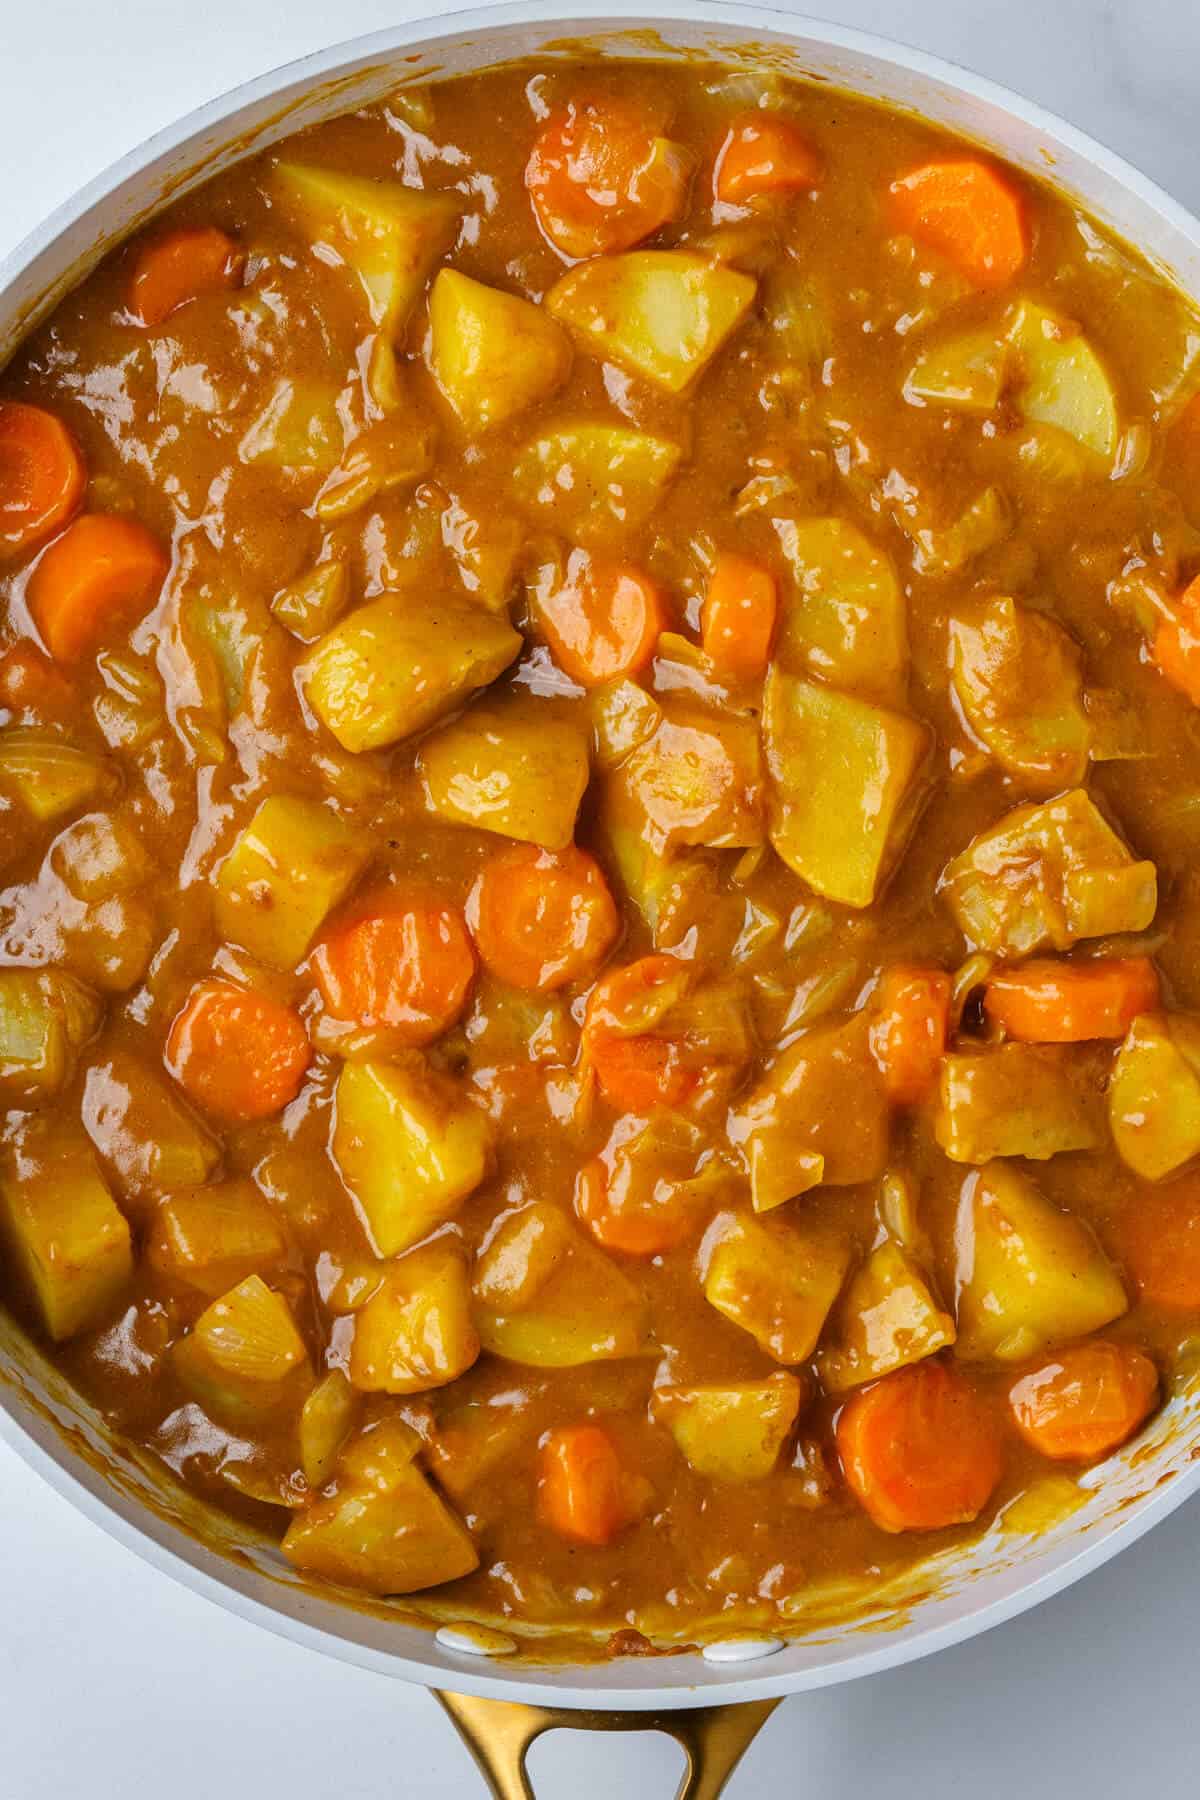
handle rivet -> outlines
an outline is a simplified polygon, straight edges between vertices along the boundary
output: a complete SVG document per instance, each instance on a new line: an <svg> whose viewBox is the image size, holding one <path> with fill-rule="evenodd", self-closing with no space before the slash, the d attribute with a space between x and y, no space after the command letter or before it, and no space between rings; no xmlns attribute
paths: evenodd
<svg viewBox="0 0 1200 1800"><path fill-rule="evenodd" d="M506 1634L489 1628L471 1624L458 1624L441 1626L435 1634L438 1645L445 1649L459 1654L475 1656L502 1656L514 1653L517 1648L516 1642Z"/></svg>
<svg viewBox="0 0 1200 1800"><path fill-rule="evenodd" d="M714 1641L703 1646L701 1654L706 1662L719 1665L754 1661L774 1655L784 1647L784 1641L777 1638L751 1637L740 1637Z"/></svg>

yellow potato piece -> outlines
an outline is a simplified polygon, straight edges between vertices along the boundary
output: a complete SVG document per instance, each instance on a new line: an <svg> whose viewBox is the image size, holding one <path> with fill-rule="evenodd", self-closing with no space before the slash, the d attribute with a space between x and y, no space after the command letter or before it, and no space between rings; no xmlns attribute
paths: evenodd
<svg viewBox="0 0 1200 1800"><path fill-rule="evenodd" d="M1072 321L1025 299L1013 311L1006 334L1017 355L1022 375L1014 397L1017 407L1029 421L1062 430L1097 456L1110 461L1116 450L1119 428L1116 398L1110 378L1091 344Z"/></svg>
<svg viewBox="0 0 1200 1800"><path fill-rule="evenodd" d="M66 1085L74 1071L77 1053L95 1031L101 1017L101 1007L89 990L62 969L37 970L0 969L0 1106L35 1106L55 1097Z"/></svg>
<svg viewBox="0 0 1200 1800"><path fill-rule="evenodd" d="M543 709L515 704L504 708L474 707L427 740L421 747L417 764L429 809L448 822L473 826L553 850L564 848L573 841L577 811L589 778L588 732L575 721L543 716Z"/></svg>
<svg viewBox="0 0 1200 1800"><path fill-rule="evenodd" d="M983 1164L995 1157L1018 1156L1041 1161L1064 1152L1095 1148L1101 1143L1101 1132L1086 1072L1067 1047L1008 1043L965 1054L947 1055L942 1061L939 1079L939 1100L934 1129L939 1145L953 1161Z"/></svg>
<svg viewBox="0 0 1200 1800"><path fill-rule="evenodd" d="M285 795L272 795L262 802L220 866L216 881L215 918L220 934L275 968L292 969L307 953L328 913L348 894L370 857L370 846L364 837L321 803Z"/></svg>
<svg viewBox="0 0 1200 1800"><path fill-rule="evenodd" d="M783 1364L806 1362L815 1349L827 1317L841 1288L850 1259L849 1247L836 1235L812 1226L798 1228L729 1213L719 1215L707 1233L702 1253L705 1297L715 1309L754 1338L762 1351Z"/></svg>
<svg viewBox="0 0 1200 1800"><path fill-rule="evenodd" d="M1145 1180L1158 1180L1177 1171L1200 1153L1200 1021L1184 1014L1146 1014L1133 1021L1117 1054L1108 1086L1109 1119L1116 1149L1125 1163Z"/></svg>
<svg viewBox="0 0 1200 1800"><path fill-rule="evenodd" d="M456 270L443 268L435 278L430 300L430 367L440 390L464 427L474 433L500 423L552 394L566 378L571 364L571 344L565 333L542 309L529 301L474 280Z"/></svg>
<svg viewBox="0 0 1200 1800"><path fill-rule="evenodd" d="M228 1181L169 1195L156 1207L146 1241L146 1259L157 1272L215 1299L252 1274L267 1274L287 1261L287 1234L271 1206L248 1178L238 1177Z"/></svg>
<svg viewBox="0 0 1200 1800"><path fill-rule="evenodd" d="M916 1362L956 1342L955 1321L938 1305L924 1272L913 1257L889 1241L876 1248L849 1284L838 1311L838 1342L817 1359L822 1382L829 1391L840 1392Z"/></svg>
<svg viewBox="0 0 1200 1800"><path fill-rule="evenodd" d="M520 502L550 525L584 546L618 542L625 531L644 523L651 516L683 460L681 448L669 439L623 426L583 421L550 426L531 440L518 457L514 469L514 490Z"/></svg>
<svg viewBox="0 0 1200 1800"><path fill-rule="evenodd" d="M357 1315L350 1364L350 1380L357 1389L398 1394L418 1393L443 1386L465 1372L477 1360L481 1344L472 1319L471 1291L461 1250L451 1242L439 1240L409 1252L388 1265L381 1285Z"/></svg>
<svg viewBox="0 0 1200 1800"><path fill-rule="evenodd" d="M39 1165L7 1171L0 1180L0 1233L19 1282L34 1304L43 1327L57 1343L102 1324L133 1276L131 1231L101 1175L90 1147L54 1144Z"/></svg>
<svg viewBox="0 0 1200 1800"><path fill-rule="evenodd" d="M503 1217L481 1252L475 1269L474 1288L479 1305L477 1323L484 1350L520 1364L552 1368L643 1354L646 1349L647 1307L641 1291L620 1268L576 1228L565 1213L548 1202L535 1202Z"/></svg>
<svg viewBox="0 0 1200 1800"><path fill-rule="evenodd" d="M781 606L775 653L776 660L793 674L814 673L834 687L893 706L903 706L906 697L909 657L906 603L889 558L856 527L837 517L801 520L781 519L775 523L781 550L790 567L794 584Z"/></svg>
<svg viewBox="0 0 1200 1800"><path fill-rule="evenodd" d="M585 349L618 363L672 393L680 393L693 382L746 315L756 293L755 278L688 251L637 250L621 255L594 258L578 265L556 283L545 300L550 312L568 326Z"/></svg>
<svg viewBox="0 0 1200 1800"><path fill-rule="evenodd" d="M989 414L998 406L1007 376L1010 353L1008 345L987 329L960 332L920 350L903 384L903 396L910 404L942 407L979 416Z"/></svg>
<svg viewBox="0 0 1200 1800"><path fill-rule="evenodd" d="M761 1479L772 1472L801 1406L804 1391L797 1377L781 1372L760 1381L656 1388L652 1401L654 1417L667 1425L683 1456L697 1473L715 1481L740 1482Z"/></svg>
<svg viewBox="0 0 1200 1800"><path fill-rule="evenodd" d="M1075 785L1085 779L1092 733L1084 708L1079 652L1067 633L1050 618L1017 605L1010 597L999 597L960 606L949 623L953 688L969 727L1005 769L1036 789L1058 789Z"/></svg>
<svg viewBox="0 0 1200 1800"><path fill-rule="evenodd" d="M108 760L34 728L12 727L0 732L0 792L12 793L34 819L44 824L75 811L99 797L111 793L116 784L115 772Z"/></svg>
<svg viewBox="0 0 1200 1800"><path fill-rule="evenodd" d="M123 1195L138 1200L155 1198L180 1188L198 1187L206 1181L220 1160L220 1149L166 1077L135 1053L117 1049L87 1069L81 1111L83 1124L101 1158L108 1164Z"/></svg>
<svg viewBox="0 0 1200 1800"><path fill-rule="evenodd" d="M761 811L761 762L758 733L754 722L739 718L724 718L684 706L665 712L650 737L629 753L611 780L608 806L616 817L632 823L655 856L680 847L740 848L761 843L764 833Z"/></svg>

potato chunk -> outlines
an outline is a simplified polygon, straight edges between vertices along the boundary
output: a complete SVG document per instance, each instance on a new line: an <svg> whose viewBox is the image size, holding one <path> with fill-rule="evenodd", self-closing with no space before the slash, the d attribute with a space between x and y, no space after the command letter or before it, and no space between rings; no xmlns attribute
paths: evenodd
<svg viewBox="0 0 1200 1800"><path fill-rule="evenodd" d="M844 1024L818 1024L777 1055L756 1086L729 1115L730 1142L739 1150L749 1175L755 1211L766 1212L819 1184L848 1185L879 1178L886 1166L888 1151L888 1105L882 1079L868 1048L868 1023L860 1016Z"/></svg>
<svg viewBox="0 0 1200 1800"><path fill-rule="evenodd" d="M781 549L793 573L794 588L782 608L775 655L784 668L798 674L810 671L835 687L892 706L904 706L909 659L906 603L889 558L855 527L838 517L800 520L781 519L775 523Z"/></svg>
<svg viewBox="0 0 1200 1800"><path fill-rule="evenodd" d="M311 488L335 469L343 453L344 434L338 409L339 391L333 382L300 378L280 378L260 410L249 423L237 447L241 462L274 470L291 481Z"/></svg>
<svg viewBox="0 0 1200 1800"><path fill-rule="evenodd" d="M969 727L1006 770L1035 788L1056 790L1083 781L1088 767L1091 733L1084 709L1078 649L1066 633L1049 618L1017 605L1011 598L1001 597L962 605L950 622L953 687Z"/></svg>
<svg viewBox="0 0 1200 1800"><path fill-rule="evenodd" d="M1009 1164L996 1162L967 1176L962 1189L956 1229L958 1311L957 1356L968 1359L1023 1360L1053 1341L1068 1340L1097 1330L1127 1311L1128 1301L1122 1284L1087 1224L1051 1204L1025 1175Z"/></svg>
<svg viewBox="0 0 1200 1800"><path fill-rule="evenodd" d="M484 1350L520 1364L552 1368L638 1355L646 1351L647 1307L641 1291L621 1269L574 1226L567 1214L549 1202L536 1202L504 1215L480 1252L474 1278L479 1333Z"/></svg>
<svg viewBox="0 0 1200 1800"><path fill-rule="evenodd" d="M687 251L640 250L581 262L560 279L547 295L546 305L592 353L618 363L671 393L680 393L693 382L742 320L756 296L755 278Z"/></svg>
<svg viewBox="0 0 1200 1800"><path fill-rule="evenodd" d="M987 328L957 333L920 350L903 384L903 396L910 404L943 407L958 412L983 415L993 412L999 402L1008 373L1009 348Z"/></svg>
<svg viewBox="0 0 1200 1800"><path fill-rule="evenodd" d="M443 267L435 279L430 300L431 349L430 364L434 378L451 408L468 431L475 432L494 426L550 395L565 379L571 363L571 344L562 329L535 304L467 277L458 271Z"/></svg>
<svg viewBox="0 0 1200 1800"><path fill-rule="evenodd" d="M1075 788L1045 803L1019 806L969 844L945 869L939 886L966 937L976 949L1024 957L1043 949L1066 950L1081 939L1144 930L1152 923L1158 901L1154 863L1137 861L1085 792Z"/></svg>
<svg viewBox="0 0 1200 1800"><path fill-rule="evenodd" d="M369 858L369 845L324 804L278 794L264 800L222 863L216 879L215 917L221 934L273 967L291 969L305 956L328 913L347 895Z"/></svg>
<svg viewBox="0 0 1200 1800"><path fill-rule="evenodd" d="M463 1257L457 1245L443 1238L403 1256L388 1265L381 1284L356 1317L349 1376L356 1389L400 1394L423 1392L452 1382L477 1360L481 1344L472 1319L471 1292Z"/></svg>
<svg viewBox="0 0 1200 1800"><path fill-rule="evenodd" d="M315 711L344 748L355 753L391 744L431 725L497 677L520 652L523 639L504 618L475 606L415 594L387 595L360 608L333 628L315 647L305 668L308 697Z"/></svg>
<svg viewBox="0 0 1200 1800"><path fill-rule="evenodd" d="M541 709L516 704L503 708L474 707L423 743L417 760L427 804L434 813L453 823L470 825L552 850L564 849L573 840L576 816L589 776L588 733L584 727L570 720L543 717Z"/></svg>
<svg viewBox="0 0 1200 1800"><path fill-rule="evenodd" d="M373 322L395 332L404 323L436 260L451 246L461 211L461 199L457 194L422 192L393 181L377 181L307 165L280 161L274 169L275 185L299 218L312 242L333 251L357 276L367 297Z"/></svg>
<svg viewBox="0 0 1200 1800"><path fill-rule="evenodd" d="M998 1156L1018 1156L1041 1161L1064 1152L1095 1148L1102 1138L1086 1079L1066 1047L1009 1043L966 1054L946 1055L941 1064L935 1132L939 1145L953 1161L983 1164Z"/></svg>
<svg viewBox="0 0 1200 1800"><path fill-rule="evenodd" d="M69 814L97 798L111 793L117 784L114 769L106 758L68 743L42 730L12 727L0 732L0 792L11 792L34 819L44 824Z"/></svg>
<svg viewBox="0 0 1200 1800"><path fill-rule="evenodd" d="M656 856L684 846L745 847L761 843L764 834L760 811L761 776L758 732L753 722L737 717L722 717L678 706L664 714L648 739L628 754L611 780L609 804L617 819L631 822Z"/></svg>
<svg viewBox="0 0 1200 1800"><path fill-rule="evenodd" d="M838 1342L817 1359L823 1386L838 1393L916 1362L956 1342L954 1321L937 1303L924 1272L912 1256L892 1242L886 1242L875 1249L849 1284L838 1311Z"/></svg>
<svg viewBox="0 0 1200 1800"><path fill-rule="evenodd" d="M1158 1013L1135 1018L1118 1052L1108 1089L1109 1118L1116 1149L1128 1166L1146 1180L1158 1180L1177 1171L1200 1153L1200 1021L1186 1015Z"/></svg>
<svg viewBox="0 0 1200 1800"><path fill-rule="evenodd" d="M683 1456L697 1473L715 1481L740 1482L760 1479L771 1473L798 1414L803 1397L803 1388L797 1377L781 1372L760 1381L745 1381L719 1385L657 1387L653 1397L653 1416L666 1424Z"/></svg>
<svg viewBox="0 0 1200 1800"><path fill-rule="evenodd" d="M871 904L901 854L925 797L924 776L933 742L929 728L913 718L788 674L776 663L769 670L764 692L763 729L768 774L768 818L770 839L781 858L819 894L861 910Z"/></svg>
<svg viewBox="0 0 1200 1800"><path fill-rule="evenodd" d="M850 1259L849 1247L835 1235L814 1227L799 1228L727 1213L713 1221L702 1249L705 1297L716 1310L753 1337L764 1352L783 1364L803 1363L812 1355L827 1317L841 1288Z"/></svg>
<svg viewBox="0 0 1200 1800"><path fill-rule="evenodd" d="M1017 354L1021 377L1014 400L1026 419L1064 431L1097 456L1110 461L1115 452L1119 430L1116 399L1112 383L1093 347L1073 322L1025 299L1014 309L1006 336Z"/></svg>
<svg viewBox="0 0 1200 1800"><path fill-rule="evenodd" d="M414 1057L403 1063L348 1063L338 1077L330 1152L366 1223L379 1253L390 1258L408 1249L449 1218L486 1175L490 1162L491 1134L483 1112L461 1098L456 1086Z"/></svg>
<svg viewBox="0 0 1200 1800"><path fill-rule="evenodd" d="M562 424L542 431L521 453L514 468L515 492L522 503L556 529L583 545L602 544L649 519L682 461L682 450L668 439L627 427L582 421Z"/></svg>
<svg viewBox="0 0 1200 1800"><path fill-rule="evenodd" d="M404 1594L462 1577L476 1568L479 1558L467 1530L413 1462L420 1440L399 1418L384 1418L351 1441L338 1460L336 1492L317 1499L293 1520L283 1540L283 1552L295 1566L323 1579L379 1595Z"/></svg>
<svg viewBox="0 0 1200 1800"><path fill-rule="evenodd" d="M253 1274L266 1275L282 1266L287 1258L287 1240L283 1225L250 1179L240 1178L167 1196L155 1210L146 1241L146 1258L156 1271L215 1300Z"/></svg>
<svg viewBox="0 0 1200 1800"><path fill-rule="evenodd" d="M133 1199L153 1199L177 1189L197 1187L205 1183L220 1159L220 1149L163 1074L134 1053L115 1050L88 1069L84 1086L81 1120L98 1153L111 1168L123 1193Z"/></svg>
<svg viewBox="0 0 1200 1800"><path fill-rule="evenodd" d="M0 1227L16 1273L36 1308L42 1324L56 1342L98 1326L113 1307L133 1275L131 1232L101 1175L90 1147L75 1143L46 1146L48 1153L26 1167L23 1156L0 1179Z"/></svg>
<svg viewBox="0 0 1200 1800"><path fill-rule="evenodd" d="M100 1020L100 1005L90 991L62 969L38 970L0 969L0 1107L31 1107L56 1097L66 1085L74 1070L77 1053L94 1033Z"/></svg>

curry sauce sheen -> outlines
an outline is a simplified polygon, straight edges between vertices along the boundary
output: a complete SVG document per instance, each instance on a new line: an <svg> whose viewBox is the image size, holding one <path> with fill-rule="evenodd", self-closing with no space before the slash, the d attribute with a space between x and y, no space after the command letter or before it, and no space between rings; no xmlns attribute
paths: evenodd
<svg viewBox="0 0 1200 1800"><path fill-rule="evenodd" d="M786 1630L833 1584L872 1584L980 1531L1050 1476L1073 1478L1132 1439L1185 1378L1200 1313L1200 731L1200 326L1180 296L1055 192L909 118L765 73L556 60L416 89L288 140L184 198L70 295L0 377L0 1292L109 1422L209 1499L277 1536L298 1569L378 1596L435 1591L442 1610L669 1639L736 1624Z"/></svg>

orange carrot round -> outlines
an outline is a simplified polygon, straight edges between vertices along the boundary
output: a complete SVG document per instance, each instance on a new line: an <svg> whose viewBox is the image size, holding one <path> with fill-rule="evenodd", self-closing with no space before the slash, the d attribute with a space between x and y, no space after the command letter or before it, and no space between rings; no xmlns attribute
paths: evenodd
<svg viewBox="0 0 1200 1800"><path fill-rule="evenodd" d="M525 172L525 182L539 226L553 245L568 256L577 259L629 249L683 212L691 173L690 160L682 149L662 136L637 109L613 98L578 99L546 120L534 144Z"/></svg>
<svg viewBox="0 0 1200 1800"><path fill-rule="evenodd" d="M721 552L717 558L702 606L701 623L703 649L717 668L738 679L755 680L763 675L768 664L777 611L777 588L773 576L764 566L733 552Z"/></svg>
<svg viewBox="0 0 1200 1800"><path fill-rule="evenodd" d="M1009 1396L1014 1421L1023 1438L1042 1454L1054 1460L1085 1462L1104 1456L1131 1437L1153 1409L1158 1398L1159 1378L1154 1362L1139 1349L1099 1340L1068 1347L1014 1383Z"/></svg>
<svg viewBox="0 0 1200 1800"><path fill-rule="evenodd" d="M1200 705L1200 577L1196 577L1176 599L1169 617L1160 620L1156 628L1152 648L1153 660L1167 680L1188 698L1193 705Z"/></svg>
<svg viewBox="0 0 1200 1800"><path fill-rule="evenodd" d="M1025 1042L1076 1042L1123 1037L1134 1017L1159 1005L1160 985L1152 961L1146 957L1099 958L1073 963L1040 958L1010 972L1002 970L990 977L983 992L987 1017L1010 1037Z"/></svg>
<svg viewBox="0 0 1200 1800"><path fill-rule="evenodd" d="M1119 1221L1118 1238L1142 1301L1168 1311L1200 1310L1200 1177L1187 1175L1161 1188L1141 1187L1126 1207Z"/></svg>
<svg viewBox="0 0 1200 1800"><path fill-rule="evenodd" d="M806 136L788 120L768 113L752 112L733 123L719 151L714 172L714 192L718 202L740 205L760 194L791 190L811 190L820 185L822 170L820 157Z"/></svg>
<svg viewBox="0 0 1200 1800"><path fill-rule="evenodd" d="M998 1435L984 1406L960 1374L940 1362L926 1361L888 1376L850 1399L837 1418L836 1439L844 1473L852 1492L874 1522L885 1531L932 1530L974 1520L986 1505L1002 1474L1003 1458Z"/></svg>
<svg viewBox="0 0 1200 1800"><path fill-rule="evenodd" d="M562 585L538 591L534 601L538 622L556 661L566 674L586 687L596 686L643 668L650 659L664 622L660 591L647 575L630 566L596 560L584 551L572 552Z"/></svg>
<svg viewBox="0 0 1200 1800"><path fill-rule="evenodd" d="M443 1033L460 1016L475 974L475 957L466 927L457 909L437 902L411 902L384 899L367 910L360 909L326 936L313 952L312 969L327 1007L334 1016L368 1030L387 1030L403 1045L422 1046Z"/></svg>
<svg viewBox="0 0 1200 1800"><path fill-rule="evenodd" d="M1028 236L1022 200L1006 178L990 165L974 159L931 162L911 171L891 184L892 217L896 227L944 256L974 287L997 288L1012 280L1028 259Z"/></svg>
<svg viewBox="0 0 1200 1800"><path fill-rule="evenodd" d="M868 1034L872 1054L880 1069L889 1098L897 1105L914 1105L923 1099L933 1086L948 1042L951 978L938 968L897 964L883 971L875 997L875 1015Z"/></svg>
<svg viewBox="0 0 1200 1800"><path fill-rule="evenodd" d="M651 1257L671 1251L687 1240L697 1225L697 1207L689 1201L683 1184L653 1179L637 1181L629 1161L619 1162L612 1171L599 1156L586 1163L577 1174L574 1191L574 1206L577 1216L604 1248L632 1256Z"/></svg>
<svg viewBox="0 0 1200 1800"><path fill-rule="evenodd" d="M594 858L573 846L556 853L523 843L488 860L468 900L467 916L482 963L494 976L517 987L546 992L585 978L596 970L616 940L620 929L619 915L609 885Z"/></svg>
<svg viewBox="0 0 1200 1800"><path fill-rule="evenodd" d="M168 1069L193 1100L206 1111L225 1122L238 1123L266 1117L284 1108L297 1095L311 1058L311 1047L302 1021L294 1011L267 996L217 978L198 983L171 1025L164 1056Z"/></svg>
<svg viewBox="0 0 1200 1800"><path fill-rule="evenodd" d="M156 538L137 521L118 515L86 514L76 519L45 551L31 573L26 601L44 642L57 662L75 663L107 636L139 619L154 602L166 576L170 561Z"/></svg>
<svg viewBox="0 0 1200 1800"><path fill-rule="evenodd" d="M644 1496L644 1484L626 1474L611 1436L599 1426L587 1424L556 1429L549 1434L541 1449L538 1509L542 1521L564 1538L595 1546L605 1545L638 1516Z"/></svg>
<svg viewBox="0 0 1200 1800"><path fill-rule="evenodd" d="M72 434L54 414L38 406L14 401L0 402L0 558L19 554L66 524L79 507L86 483L86 469L82 453Z"/></svg>
<svg viewBox="0 0 1200 1800"><path fill-rule="evenodd" d="M128 310L136 321L146 327L158 326L172 313L201 294L232 288L239 282L245 265L245 254L232 238L213 226L178 229L144 246L136 259L129 287Z"/></svg>
<svg viewBox="0 0 1200 1800"><path fill-rule="evenodd" d="M23 642L12 646L0 658L0 705L15 712L32 713L40 718L67 715L79 705L78 697L72 685L48 659L30 643Z"/></svg>
<svg viewBox="0 0 1200 1800"><path fill-rule="evenodd" d="M653 1028L683 995L689 982L686 967L673 957L653 954L608 974L595 986L588 1004L582 1034L583 1060L594 1072L603 1096L613 1105L627 1111L642 1112L681 1106L697 1085L698 1074L685 1064L679 1043L666 1036L655 1036Z"/></svg>

